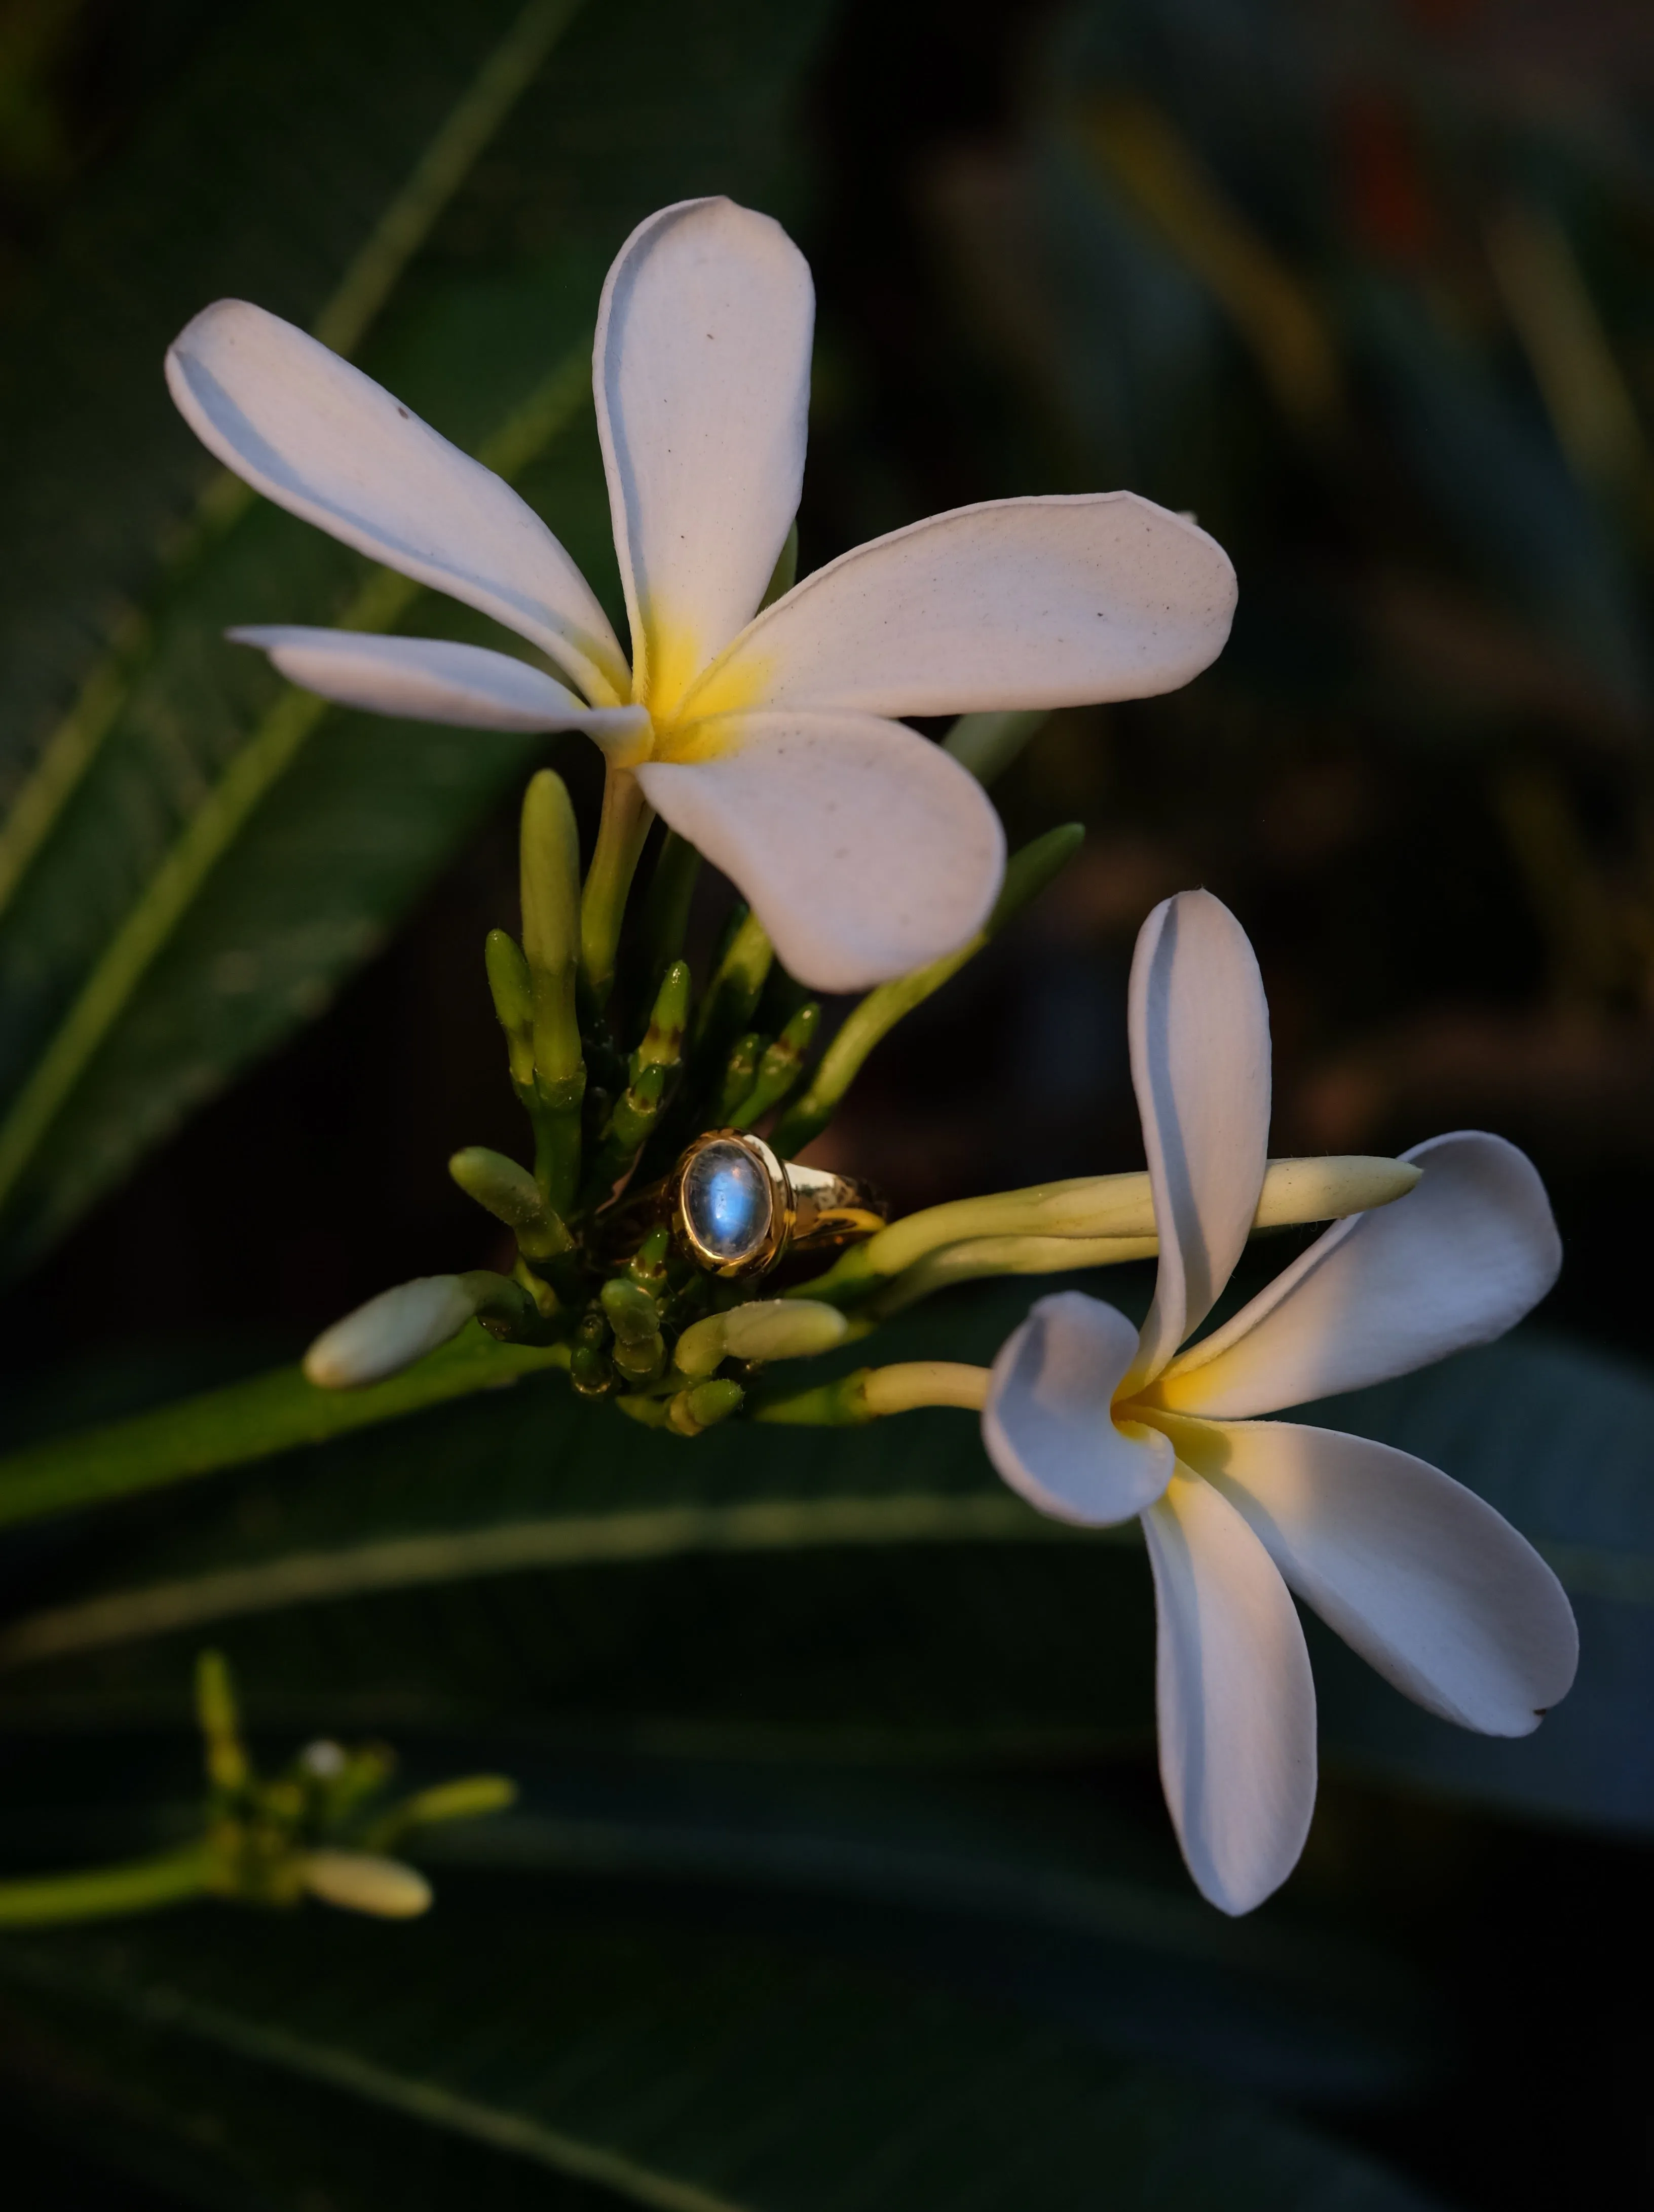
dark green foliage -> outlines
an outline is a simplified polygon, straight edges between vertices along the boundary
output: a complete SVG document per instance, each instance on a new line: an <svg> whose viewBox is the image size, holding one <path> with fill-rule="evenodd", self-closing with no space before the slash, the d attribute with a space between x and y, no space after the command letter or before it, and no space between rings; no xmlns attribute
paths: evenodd
<svg viewBox="0 0 1654 2212"><path fill-rule="evenodd" d="M519 9L386 8L237 9L69 230L9 339L0 406L12 493L1 594L15 788L71 710L90 732L88 764L0 916L0 989L8 1012L0 1064L0 1244L13 1267L52 1238L186 1111L324 1004L540 748L532 742L312 712L243 820L216 841L173 912L158 875L205 826L203 811L292 700L270 670L219 635L232 621L336 621L362 587L362 562L289 518L234 500L167 556L209 466L167 403L159 373L165 343L192 312L222 292L239 292L303 322L313 318ZM611 603L615 573L583 368L604 267L630 225L661 202L710 189L774 200L785 170L785 91L819 32L820 9L774 10L741 0L664 9L642 0L626 9L570 8L569 25L445 213L362 363L462 447L485 449L550 379L557 399L513 471ZM392 619L452 635L484 634L454 607L398 592ZM104 607L135 600L113 660L100 643ZM295 161L291 116L302 111L304 159ZM98 670L92 706L72 702Z"/></svg>

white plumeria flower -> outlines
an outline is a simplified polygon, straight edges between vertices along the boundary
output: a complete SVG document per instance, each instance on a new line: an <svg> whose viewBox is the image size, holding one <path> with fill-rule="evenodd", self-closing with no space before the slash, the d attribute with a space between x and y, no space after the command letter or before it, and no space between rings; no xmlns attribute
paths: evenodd
<svg viewBox="0 0 1654 2212"><path fill-rule="evenodd" d="M298 329L244 301L221 301L195 318L169 350L167 376L178 406L211 452L260 492L366 554L486 612L539 647L567 683L510 656L447 642L288 627L240 629L292 680L347 706L487 729L587 731L666 821L736 881L794 975L816 989L860 989L960 946L986 919L1003 874L1004 836L993 807L966 771L894 717L1085 703L1156 695L1186 684L1222 649L1233 611L1234 574L1221 548L1190 522L1128 493L1014 499L962 508L893 532L831 562L756 617L799 505L806 442L814 293L807 264L776 222L719 198L669 206L635 230L608 274L595 337L594 394L633 646L630 665L592 590L546 526L502 480L453 447L374 383Z"/></svg>
<svg viewBox="0 0 1654 2212"><path fill-rule="evenodd" d="M1499 1138L1474 1132L1433 1138L1404 1156L1425 1170L1419 1185L1388 1207L1340 1221L1227 1323L1181 1351L1221 1293L1247 1240L1264 1174L1271 1093L1268 1010L1252 947L1231 914L1210 894L1192 891L1163 902L1140 932L1130 982L1130 1047L1161 1248L1154 1301L1140 1332L1112 1307L1076 1292L1045 1297L1000 1351L982 1413L986 1449L1005 1480L1046 1514L1090 1525L1141 1516L1157 1593L1159 1758L1164 1792L1187 1863L1201 1893L1226 1912L1247 1911L1279 1887L1298 1859L1313 1808L1317 1766L1315 1701L1306 1647L1289 1587L1397 1687L1438 1716L1493 1735L1527 1735L1572 1683L1578 1632L1562 1586L1535 1552L1491 1506L1432 1467L1392 1447L1341 1432L1250 1418L1396 1376L1505 1333L1545 1294L1560 1268L1560 1246L1542 1183L1524 1155Z"/></svg>

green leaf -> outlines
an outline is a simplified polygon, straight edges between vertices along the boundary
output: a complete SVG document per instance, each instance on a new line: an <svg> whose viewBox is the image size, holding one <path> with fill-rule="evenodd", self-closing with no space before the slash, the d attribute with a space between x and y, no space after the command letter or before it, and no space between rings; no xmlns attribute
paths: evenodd
<svg viewBox="0 0 1654 2212"><path fill-rule="evenodd" d="M222 2203L270 2203L510 2204L535 2174L534 2203L616 2203L679 2212L774 2212L1000 2204L1229 2212L1400 2212L1421 2200L1363 2162L1233 2099L1123 2058L1098 2041L928 1985L886 1961L841 1958L739 1926L634 1913L577 1886L555 1890L494 1876L446 1899L426 1923L388 1930L317 1913L296 1922L204 1911L120 1934L0 1945L0 1986L43 2035L72 2035L84 2132L101 2118L191 2142Z"/></svg>
<svg viewBox="0 0 1654 2212"><path fill-rule="evenodd" d="M999 1485L967 1415L936 1410L848 1433L736 1427L692 1443L633 1428L550 1376L273 1462L173 1517L161 1501L123 1530L107 1565L71 1554L0 1644L0 1700L14 1713L37 1705L155 1715L169 1709L204 1632L227 1643L256 1710L313 1727L552 1709L562 1724L652 1729L706 1745L804 1741L979 1756L1149 1741L1152 1729L1153 1601L1134 1529L1079 1532L1037 1515ZM1304 1414L1377 1436L1427 1458L1489 1498L1553 1559L1581 1613L1584 1656L1577 1688L1531 1739L1484 1740L1425 1716L1326 1635L1315 1635L1327 1759L1520 1808L1645 1827L1654 1821L1654 1784L1639 1721L1654 1613L1654 1492L1646 1480L1654 1384L1623 1363L1532 1333ZM905 1314L877 1340L885 1357L987 1357L1027 1304L1025 1285ZM812 1376L867 1352L865 1344L809 1367ZM165 1451L167 1416L137 1424Z"/></svg>
<svg viewBox="0 0 1654 2212"><path fill-rule="evenodd" d="M1201 2068L1235 2087L1324 2101L1368 2100L1412 2087L1441 2060L1443 2039L1414 1972L1322 1911L1228 1920L1191 1892L1165 1825L1098 1796L1094 1776L1055 1771L1001 1774L736 1762L563 1745L549 1756L514 1729L487 1747L512 1773L519 1801L510 1814L423 1832L412 1846L447 1905L477 1880L599 1886L634 1908L751 1917L842 1951L867 1947L1014 2002L1038 2018L1079 2022L1122 2052ZM41 1869L155 1863L199 1829L199 1745L174 1729L137 1739L38 1732L20 1741L9 1764L8 1810L0 1819L0 1866L9 1905ZM443 1771L453 1746L404 1735L415 1782Z"/></svg>
<svg viewBox="0 0 1654 2212"><path fill-rule="evenodd" d="M212 46L83 218L43 283L12 392L0 390L25 520L57 501L56 536L37 551L20 531L11 577L0 569L0 637L21 641L6 670L24 777L0 853L0 1265L15 1272L54 1238L186 1113L328 1001L487 809L543 750L538 743L325 714L220 635L228 622L277 618L488 634L447 604L387 579L291 519L216 489L169 558L162 548L205 464L168 409L156 370L166 339L214 293L234 289L347 337L396 279L395 313L363 349L363 365L449 434L519 478L612 602L614 568L584 366L603 269L629 226L658 203L708 189L771 198L787 156L787 98L826 14L826 0L785 11L750 0L643 1L575 15L571 0L465 10L368 4L347 13L306 0L297 9L250 6ZM86 267L120 239L121 307L88 340ZM100 656L85 608L119 594L140 601ZM192 215L204 169L222 201L206 224ZM398 126L362 125L367 86ZM239 155L225 167L220 141L232 113ZM295 160L293 116L303 114L304 160Z"/></svg>
<svg viewBox="0 0 1654 2212"><path fill-rule="evenodd" d="M472 1323L454 1340L389 1382L349 1391L325 1391L309 1383L297 1365L282 1369L13 1454L0 1487L0 1524L165 1486L362 1428L480 1390L493 1390L546 1368L567 1364L566 1348L502 1345Z"/></svg>

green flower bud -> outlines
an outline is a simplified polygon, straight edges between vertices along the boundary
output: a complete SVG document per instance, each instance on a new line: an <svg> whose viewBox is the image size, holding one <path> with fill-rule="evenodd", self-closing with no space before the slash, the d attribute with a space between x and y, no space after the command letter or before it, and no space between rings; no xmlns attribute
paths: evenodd
<svg viewBox="0 0 1654 2212"><path fill-rule="evenodd" d="M459 1152L449 1160L449 1172L457 1185L493 1216L513 1229L524 1255L532 1260L548 1260L572 1249L573 1240L558 1216L550 1208L533 1176L516 1162L486 1147L474 1146Z"/></svg>
<svg viewBox="0 0 1654 2212"><path fill-rule="evenodd" d="M680 1435L695 1436L738 1413L745 1395L740 1385L727 1378L719 1378L699 1382L678 1393L670 1402L667 1418L669 1425Z"/></svg>
<svg viewBox="0 0 1654 2212"><path fill-rule="evenodd" d="M532 1084L534 1070L532 987L527 962L517 943L505 930L497 928L490 932L485 943L485 957L489 983L496 1014L506 1036L511 1077L518 1090L526 1090Z"/></svg>

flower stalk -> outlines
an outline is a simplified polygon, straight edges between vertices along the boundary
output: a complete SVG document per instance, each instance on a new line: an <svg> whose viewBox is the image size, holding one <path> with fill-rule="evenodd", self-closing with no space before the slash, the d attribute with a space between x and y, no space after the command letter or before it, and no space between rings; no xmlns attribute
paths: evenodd
<svg viewBox="0 0 1654 2212"><path fill-rule="evenodd" d="M423 1874L388 1854L426 1826L501 1811L515 1801L515 1785L502 1776L457 1778L375 1811L393 1770L393 1756L380 1745L349 1749L326 1740L308 1745L280 1774L259 1777L246 1749L232 1679L222 1656L209 1650L197 1659L196 1699L206 1784L202 1832L185 1844L131 1861L0 1881L0 1927L62 1925L157 1911L208 1897L265 1908L296 1908L307 1896L376 1917L406 1918L429 1909L433 1893Z"/></svg>

